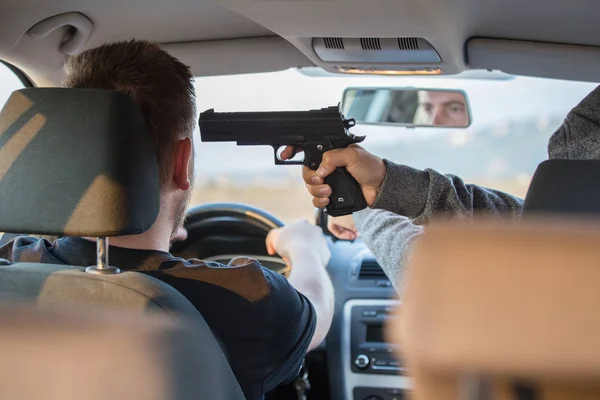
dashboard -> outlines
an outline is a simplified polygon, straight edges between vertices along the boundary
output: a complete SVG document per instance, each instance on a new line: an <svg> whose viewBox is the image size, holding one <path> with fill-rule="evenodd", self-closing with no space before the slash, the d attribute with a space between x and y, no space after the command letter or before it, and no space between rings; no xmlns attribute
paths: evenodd
<svg viewBox="0 0 600 400"><path fill-rule="evenodd" d="M405 374L405 369L401 362L393 356L394 347L385 341L383 329L392 309L399 305L394 289L375 259L361 240L351 242L329 239L332 256L328 269L335 291L335 312L332 326L326 340L326 347L331 399L362 400L398 400L406 398L407 392L411 387L410 379Z"/></svg>
<svg viewBox="0 0 600 400"><path fill-rule="evenodd" d="M318 211L316 222L323 230L331 255L327 270L333 284L335 296L335 310L331 328L324 342L306 356L306 363L312 388L307 395L307 399L382 400L396 400L405 399L411 383L401 362L394 357L394 348L384 338L384 328L391 312L399 303L391 283L365 244L359 239L352 242L335 239L326 229L326 216ZM242 204L220 203L200 206L190 211L186 223L188 238L185 243L173 244L171 253L186 258L196 258L228 264L231 259L240 256L256 258L264 266L285 275L290 271L282 259L268 255L264 245L267 232L284 224L266 211ZM269 393L267 400L294 398L293 394L273 395Z"/></svg>

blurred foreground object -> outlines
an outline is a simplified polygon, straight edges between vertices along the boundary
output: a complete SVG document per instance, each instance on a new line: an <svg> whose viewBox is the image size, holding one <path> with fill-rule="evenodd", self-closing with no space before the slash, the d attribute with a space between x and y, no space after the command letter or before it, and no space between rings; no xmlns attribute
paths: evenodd
<svg viewBox="0 0 600 400"><path fill-rule="evenodd" d="M202 346L203 337L194 329L166 316L135 315L131 313L111 312L85 309L37 308L22 305L9 307L5 305L0 307L0 397L4 399L21 400L39 399L52 400L121 400L232 399L228 388L231 384L223 372L229 369L219 349Z"/></svg>
<svg viewBox="0 0 600 400"><path fill-rule="evenodd" d="M401 311L388 328L388 339L402 346L402 357L415 384L411 399L585 399L600 398L600 253L600 221L528 218L526 222L488 221L466 224L446 222L431 225L415 246L407 276L406 290Z"/></svg>

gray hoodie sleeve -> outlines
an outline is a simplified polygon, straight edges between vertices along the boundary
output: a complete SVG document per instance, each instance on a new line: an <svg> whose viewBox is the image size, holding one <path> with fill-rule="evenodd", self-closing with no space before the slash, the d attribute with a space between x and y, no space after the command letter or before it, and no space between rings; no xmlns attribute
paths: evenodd
<svg viewBox="0 0 600 400"><path fill-rule="evenodd" d="M397 292L401 295L403 290L404 274L406 270L410 249L414 242L423 232L423 228L414 224L407 218L384 210L366 209L353 214L353 219L356 226L367 246L373 254L392 283Z"/></svg>
<svg viewBox="0 0 600 400"><path fill-rule="evenodd" d="M379 263L400 296L402 295L404 278L412 245L423 232L422 224L426 224L435 215L449 215L460 218L470 218L476 210L519 217L522 208L523 200L502 192L466 184L457 176L441 174L429 168L423 171L395 164L385 159L387 171L383 185L372 209L366 209L353 214L353 220L364 241Z"/></svg>
<svg viewBox="0 0 600 400"><path fill-rule="evenodd" d="M500 213L504 215L508 214L515 218L519 218L523 204L523 200L503 192L465 183L461 178L453 175L443 175L431 169L420 170L405 166L396 164L388 160L384 160L387 170L383 185L378 196L375 201L373 208L386 210L409 218L416 224L420 225L428 223L432 216L445 215L462 218L470 218L474 212Z"/></svg>

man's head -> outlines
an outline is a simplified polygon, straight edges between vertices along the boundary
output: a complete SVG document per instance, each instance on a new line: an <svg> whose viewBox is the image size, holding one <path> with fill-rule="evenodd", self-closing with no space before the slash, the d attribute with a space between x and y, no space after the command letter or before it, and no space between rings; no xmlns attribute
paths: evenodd
<svg viewBox="0 0 600 400"><path fill-rule="evenodd" d="M421 90L419 93L419 106L416 114L425 121L415 121L415 123L420 124L438 126L467 127L469 123L469 117L465 98L462 93L449 91L435 91Z"/></svg>
<svg viewBox="0 0 600 400"><path fill-rule="evenodd" d="M172 220L174 231L182 224L194 181L194 152L192 142L192 136L196 121L195 92L193 84L193 77L188 67L162 49L158 44L139 40L133 40L103 45L69 58L66 64L63 86L73 88L87 88L117 90L126 93L138 103L144 116L154 143L160 172L161 192L161 212L165 212Z"/></svg>

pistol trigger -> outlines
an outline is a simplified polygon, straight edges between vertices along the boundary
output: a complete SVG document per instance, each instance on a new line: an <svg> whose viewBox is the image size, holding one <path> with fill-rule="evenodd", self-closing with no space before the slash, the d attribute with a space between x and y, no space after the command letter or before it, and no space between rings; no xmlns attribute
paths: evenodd
<svg viewBox="0 0 600 400"><path fill-rule="evenodd" d="M299 154L298 149L302 150L302 147L295 147L291 145L271 145L275 150L275 165L303 165L303 160L294 160L294 157ZM289 156L289 155L284 158L282 157L283 151L287 148L291 147L294 155Z"/></svg>

